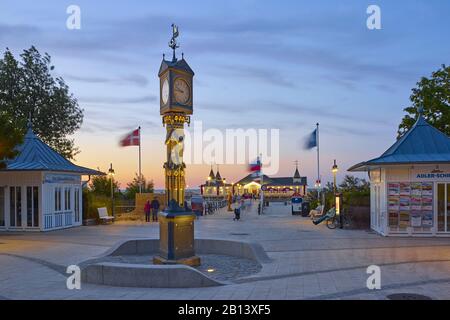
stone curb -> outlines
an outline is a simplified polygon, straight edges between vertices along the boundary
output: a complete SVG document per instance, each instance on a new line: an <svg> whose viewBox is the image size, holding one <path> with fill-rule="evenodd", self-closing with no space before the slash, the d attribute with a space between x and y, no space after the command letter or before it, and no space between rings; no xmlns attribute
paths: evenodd
<svg viewBox="0 0 450 320"><path fill-rule="evenodd" d="M184 265L149 265L105 262L100 262L105 258L111 256L134 255L147 255L156 254L159 249L159 239L132 239L118 242L103 254L95 258L83 262L79 264L82 270L82 282L122 287L187 288L216 286L228 284L212 279L194 268ZM273 262L267 255L260 244L217 239L195 239L196 253L201 254L213 254L226 255L249 259L261 264Z"/></svg>

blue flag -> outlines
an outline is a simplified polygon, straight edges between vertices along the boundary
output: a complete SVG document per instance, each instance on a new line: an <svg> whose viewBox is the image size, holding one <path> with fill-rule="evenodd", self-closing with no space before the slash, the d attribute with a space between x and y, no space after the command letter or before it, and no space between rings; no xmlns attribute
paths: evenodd
<svg viewBox="0 0 450 320"><path fill-rule="evenodd" d="M306 149L311 149L315 147L317 147L317 129L315 129L307 138L305 142L304 147Z"/></svg>

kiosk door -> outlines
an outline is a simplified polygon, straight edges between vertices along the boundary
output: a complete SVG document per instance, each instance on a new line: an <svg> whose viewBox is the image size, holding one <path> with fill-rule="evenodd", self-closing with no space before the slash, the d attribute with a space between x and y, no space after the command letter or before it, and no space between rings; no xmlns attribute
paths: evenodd
<svg viewBox="0 0 450 320"><path fill-rule="evenodd" d="M445 232L450 233L450 183L438 183L437 194L437 232Z"/></svg>

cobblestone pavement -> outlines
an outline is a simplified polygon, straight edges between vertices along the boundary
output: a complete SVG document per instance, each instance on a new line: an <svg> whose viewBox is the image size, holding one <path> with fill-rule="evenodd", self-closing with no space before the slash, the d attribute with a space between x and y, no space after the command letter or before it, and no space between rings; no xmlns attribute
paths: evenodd
<svg viewBox="0 0 450 320"><path fill-rule="evenodd" d="M394 293L414 293L426 295L434 299L450 299L450 238L385 238L364 230L328 230L324 225L314 226L309 219L290 215L290 208L282 205L268 207L264 215L257 216L255 206L243 213L241 221L232 221L233 215L224 211L196 220L196 238L241 240L260 243L274 262L263 264L261 272L235 280L229 285L208 288L168 289L122 288L86 284L82 284L82 290L67 290L66 285L66 267L100 255L120 240L131 238L158 238L158 224L132 223L118 223L111 225L83 227L46 233L0 233L0 299L231 299L235 300L248 299L386 299L387 295ZM367 290L367 267L374 264L381 267L381 290Z"/></svg>

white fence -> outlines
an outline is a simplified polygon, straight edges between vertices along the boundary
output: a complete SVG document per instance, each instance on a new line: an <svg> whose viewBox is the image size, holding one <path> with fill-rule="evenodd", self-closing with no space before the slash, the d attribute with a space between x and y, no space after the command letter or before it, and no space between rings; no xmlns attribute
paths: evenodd
<svg viewBox="0 0 450 320"><path fill-rule="evenodd" d="M68 211L64 212L60 212L47 214L44 214L44 230L49 231L47 230L52 230L65 228L70 227L73 225L73 211Z"/></svg>

